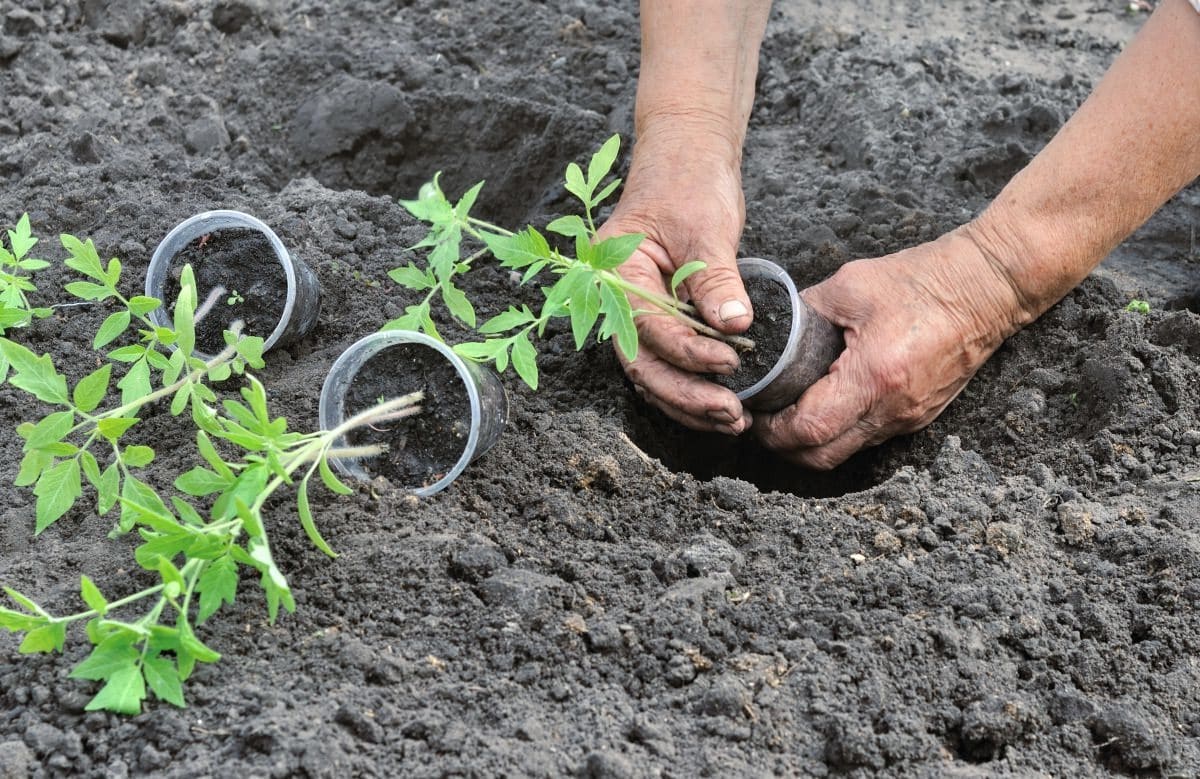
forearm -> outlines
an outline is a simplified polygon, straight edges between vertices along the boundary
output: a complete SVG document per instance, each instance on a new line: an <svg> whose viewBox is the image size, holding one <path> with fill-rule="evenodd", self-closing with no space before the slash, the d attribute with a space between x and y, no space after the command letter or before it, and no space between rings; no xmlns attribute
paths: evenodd
<svg viewBox="0 0 1200 779"><path fill-rule="evenodd" d="M759 48L770 10L770 0L642 0L641 7L642 51L635 120L638 134L675 126L714 135L726 143L739 160L753 101Z"/></svg>
<svg viewBox="0 0 1200 779"><path fill-rule="evenodd" d="M966 228L1013 287L1018 306L1010 330L1032 321L1082 280L1104 257L1177 191L1200 174L1200 15L1184 0L1166 0L1117 60L1085 103L1034 160L1009 183L983 215Z"/></svg>

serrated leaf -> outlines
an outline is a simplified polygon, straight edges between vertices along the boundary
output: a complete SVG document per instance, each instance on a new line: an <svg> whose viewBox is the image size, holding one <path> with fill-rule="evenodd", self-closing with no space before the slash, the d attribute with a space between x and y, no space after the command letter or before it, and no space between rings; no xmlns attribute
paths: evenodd
<svg viewBox="0 0 1200 779"><path fill-rule="evenodd" d="M59 237L63 247L67 249L71 256L64 262L67 266L98 281L103 281L105 274L93 242L90 238L83 242L68 234L64 234Z"/></svg>
<svg viewBox="0 0 1200 779"><path fill-rule="evenodd" d="M636 359L638 344L636 328L628 299L620 291L615 292L607 285L600 285L601 311L605 317L601 327L601 337L615 336L618 348L628 361Z"/></svg>
<svg viewBox="0 0 1200 779"><path fill-rule="evenodd" d="M114 257L109 260L104 275L104 283L111 288L116 287L120 280L121 268L121 263L118 258Z"/></svg>
<svg viewBox="0 0 1200 779"><path fill-rule="evenodd" d="M577 289L570 302L570 312L572 332L575 340L576 349L581 350L585 344L599 316L601 300L599 288L592 283Z"/></svg>
<svg viewBox="0 0 1200 779"><path fill-rule="evenodd" d="M536 361L536 350L530 341L527 332L514 337L511 355L513 367L521 378L532 390L536 390L538 385L538 371Z"/></svg>
<svg viewBox="0 0 1200 779"><path fill-rule="evenodd" d="M49 618L48 613L39 606L32 599L13 589L6 586L3 589L7 596L23 608L32 614L35 614L42 618Z"/></svg>
<svg viewBox="0 0 1200 779"><path fill-rule="evenodd" d="M203 497L213 493L220 492L233 483L233 476L223 476L201 466L196 466L176 479L173 486L187 494L197 497Z"/></svg>
<svg viewBox="0 0 1200 779"><path fill-rule="evenodd" d="M38 239L32 236L29 217L27 212L20 217L13 230L8 230L7 233L12 251L16 259L23 258L32 247L37 243Z"/></svg>
<svg viewBox="0 0 1200 779"><path fill-rule="evenodd" d="M61 652L66 641L66 622L51 622L28 631L17 651L21 654L49 653L55 651Z"/></svg>
<svg viewBox="0 0 1200 779"><path fill-rule="evenodd" d="M155 457L155 452L151 447L143 445L132 445L125 448L122 454L122 458L127 466L133 468L142 467L152 462Z"/></svg>
<svg viewBox="0 0 1200 779"><path fill-rule="evenodd" d="M618 133L609 137L597 152L593 154L589 162L587 174L587 184L590 192L594 192L601 182L610 172L619 152L621 139Z"/></svg>
<svg viewBox="0 0 1200 779"><path fill-rule="evenodd" d="M564 180L567 191L574 195L586 204L591 193L588 189L583 172L578 164L572 162L566 167Z"/></svg>
<svg viewBox="0 0 1200 779"><path fill-rule="evenodd" d="M81 495L81 476L79 462L75 459L68 459L60 462L44 471L38 480L33 492L37 497L35 513L35 535L40 533L64 515Z"/></svg>
<svg viewBox="0 0 1200 779"><path fill-rule="evenodd" d="M521 269L532 263L552 258L550 247L544 236L531 226L526 229L509 237L483 233L484 240L490 250L501 263L504 268Z"/></svg>
<svg viewBox="0 0 1200 779"><path fill-rule="evenodd" d="M145 315L157 308L161 305L161 301L157 298L141 295L129 298L128 305L129 310L135 315L140 316Z"/></svg>
<svg viewBox="0 0 1200 779"><path fill-rule="evenodd" d="M497 354L507 351L509 340L505 338L490 338L480 342L467 342L458 344L453 347L453 352L464 358L476 362L487 362L496 359Z"/></svg>
<svg viewBox="0 0 1200 779"><path fill-rule="evenodd" d="M197 589L200 593L197 623L202 624L225 603L232 604L235 599L238 582L237 567L232 558L227 554L212 561L201 575L197 584Z"/></svg>
<svg viewBox="0 0 1200 779"><path fill-rule="evenodd" d="M243 336L237 343L237 353L251 368L258 369L263 368L265 364L263 360L264 340L261 336Z"/></svg>
<svg viewBox="0 0 1200 779"><path fill-rule="evenodd" d="M75 666L69 674L69 678L96 681L109 679L118 673L130 667L136 668L140 653L133 645L136 637L127 632L118 632L110 635L93 648L89 656Z"/></svg>
<svg viewBox="0 0 1200 779"><path fill-rule="evenodd" d="M402 286L415 291L422 291L433 288L437 281L427 272L418 268L411 262L408 266L394 268L388 272L388 276L394 281Z"/></svg>
<svg viewBox="0 0 1200 779"><path fill-rule="evenodd" d="M68 401L67 384L64 376L56 372L52 359L48 353L38 356L22 345L4 338L0 338L0 350L14 371L14 375L9 378L9 383L28 392L44 402L64 406Z"/></svg>
<svg viewBox="0 0 1200 779"><path fill-rule="evenodd" d="M100 435L112 442L116 442L126 431L139 421L136 417L110 417L98 420L96 428Z"/></svg>
<svg viewBox="0 0 1200 779"><path fill-rule="evenodd" d="M450 313L471 328L476 327L476 313L472 305L464 292L446 281L442 287L442 298Z"/></svg>
<svg viewBox="0 0 1200 779"><path fill-rule="evenodd" d="M320 534L314 521L309 502L308 491L309 476L307 474L298 485L297 494L297 503L298 513L302 526L313 545L333 559L338 556Z"/></svg>
<svg viewBox="0 0 1200 779"><path fill-rule="evenodd" d="M127 404L149 395L152 391L152 385L150 379L150 368L147 360L140 360L133 363L127 373L116 383L122 392L121 400L122 404Z"/></svg>
<svg viewBox="0 0 1200 779"><path fill-rule="evenodd" d="M180 623L179 633L180 646L188 651L200 662L209 663L217 662L222 655L205 645L196 638L194 633L187 622Z"/></svg>
<svg viewBox="0 0 1200 779"><path fill-rule="evenodd" d="M50 444L60 441L73 427L75 415L73 411L67 410L49 414L43 418L24 435L26 442L25 446L27 450L46 448Z"/></svg>
<svg viewBox="0 0 1200 779"><path fill-rule="evenodd" d="M152 657L147 657L143 662L143 672L151 690L159 699L178 707L183 708L185 704L179 672L169 659L157 655Z"/></svg>
<svg viewBox="0 0 1200 779"><path fill-rule="evenodd" d="M55 461L52 454L43 450L36 449L26 452L22 460L18 474L14 482L14 486L25 487L34 484L43 471Z"/></svg>
<svg viewBox="0 0 1200 779"><path fill-rule="evenodd" d="M96 486L97 494L98 513L102 515L107 513L116 504L121 487L119 465L114 462L107 467L101 474L99 482Z"/></svg>
<svg viewBox="0 0 1200 779"><path fill-rule="evenodd" d="M546 226L546 230L561 235L571 237L582 236L586 238L590 236L590 232L587 226L581 217L577 215L568 215L555 219Z"/></svg>
<svg viewBox="0 0 1200 779"><path fill-rule="evenodd" d="M102 348L117 338L127 330L131 320L130 310L120 310L109 315L100 326L93 340L93 348L98 349Z"/></svg>
<svg viewBox="0 0 1200 779"><path fill-rule="evenodd" d="M111 364L106 363L99 369L87 375L76 384L72 394L74 404L81 412L92 412L101 402L107 393L111 372Z"/></svg>
<svg viewBox="0 0 1200 779"><path fill-rule="evenodd" d="M131 363L142 359L146 354L147 350L145 346L135 344L117 348L107 353L107 357L112 360Z"/></svg>
<svg viewBox="0 0 1200 779"><path fill-rule="evenodd" d="M145 698L145 686L141 668L135 664L116 671L101 690L85 707L86 711L106 710L129 715L139 714L141 710L141 703Z"/></svg>
<svg viewBox="0 0 1200 779"><path fill-rule="evenodd" d="M0 608L0 628L13 632L26 631L33 629L37 627L45 622L45 618L31 615L4 608Z"/></svg>
<svg viewBox="0 0 1200 779"><path fill-rule="evenodd" d="M87 606L98 613L99 615L103 616L107 610L107 601L93 581L85 575L81 575L81 596Z"/></svg>
<svg viewBox="0 0 1200 779"><path fill-rule="evenodd" d="M479 181L465 193L454 206L454 212L456 217L461 220L466 220L481 190L484 185L484 181Z"/></svg>
<svg viewBox="0 0 1200 779"><path fill-rule="evenodd" d="M536 318L532 311L525 305L521 308L511 307L506 311L491 318L479 328L479 333L487 335L501 333L532 323Z"/></svg>
<svg viewBox="0 0 1200 779"><path fill-rule="evenodd" d="M598 270L609 270L620 266L631 256L645 238L645 234L635 233L608 238L594 245L588 264Z"/></svg>
<svg viewBox="0 0 1200 779"><path fill-rule="evenodd" d="M106 299L113 294L106 286L89 282L79 281L64 284L64 289L73 296L85 301L100 301Z"/></svg>

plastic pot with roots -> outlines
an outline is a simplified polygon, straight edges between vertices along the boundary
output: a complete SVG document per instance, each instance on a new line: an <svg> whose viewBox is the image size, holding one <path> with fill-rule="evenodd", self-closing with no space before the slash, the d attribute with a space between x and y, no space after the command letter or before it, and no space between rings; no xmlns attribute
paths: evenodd
<svg viewBox="0 0 1200 779"><path fill-rule="evenodd" d="M486 367L465 360L440 341L413 331L396 330L373 333L350 345L333 364L322 387L319 404L319 419L322 430L332 430L353 416L387 400L415 392L423 393L418 412L401 420L363 426L346 434L336 447L386 446L386 451L371 457L337 459L332 462L340 472L363 481L380 476L423 497L443 490L461 474L467 465L487 452L499 438L508 417L507 395L496 374Z"/></svg>
<svg viewBox="0 0 1200 779"><path fill-rule="evenodd" d="M718 382L735 391L739 399L751 410L769 412L777 411L793 403L806 389L823 376L845 346L841 330L817 313L803 301L790 275L777 264L761 258L739 258L738 267L754 308L754 321L746 335L756 342L755 349L741 353L741 367L734 375L715 378Z"/></svg>
<svg viewBox="0 0 1200 779"><path fill-rule="evenodd" d="M265 223L245 213L229 210L216 210L197 214L175 226L156 248L147 271L145 293L163 301L163 305L149 314L153 322L168 327L171 319L170 310L179 289L180 272L187 263L193 267L199 299L196 321L197 353L212 355L224 348L223 333L233 321L243 321L243 334L264 337L264 350L298 341L316 324L320 309L320 287L316 276L300 258L292 257L276 234Z"/></svg>

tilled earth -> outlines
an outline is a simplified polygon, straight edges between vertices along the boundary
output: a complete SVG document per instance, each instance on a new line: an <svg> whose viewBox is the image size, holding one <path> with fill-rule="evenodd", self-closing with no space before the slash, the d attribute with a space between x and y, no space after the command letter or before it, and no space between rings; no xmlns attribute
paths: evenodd
<svg viewBox="0 0 1200 779"><path fill-rule="evenodd" d="M495 776L1033 776L1200 775L1200 462L1198 278L1194 235L1200 191L1183 192L1061 304L1002 348L945 414L926 431L865 453L831 475L793 471L750 444L685 433L645 407L628 390L607 344L576 353L568 330L550 332L537 395L507 376L513 415L501 443L443 494L419 501L381 483L313 504L337 561L312 550L284 501L271 509L276 552L300 607L271 626L252 579L201 635L225 657L192 677L186 710L154 701L136 718L83 711L96 685L66 678L87 647L75 633L64 656L17 656L17 637L0 635L0 776ZM422 233L396 203L439 169L449 193L486 178L482 215L514 226L568 212L558 171L630 125L638 59L637 6L632 0L275 2L271 0L0 0L0 223L30 212L43 254L58 259L57 233L92 236L103 256L121 256L132 293L158 240L178 221L207 208L237 208L259 216L318 271L324 290L322 319L307 339L272 355L262 375L275 408L301 430L315 426L318 386L340 350L416 301L386 278ZM1114 0L973 3L779 0L766 37L744 169L749 217L743 253L782 261L804 287L852 259L906 248L967 220L1051 137L1145 17ZM0 579L62 613L76 609L81 572L112 593L138 586L130 538L107 540L108 522L79 507L35 540L30 490L7 487L0 509ZM95 366L89 338L107 311L68 307L17 336L78 377ZM163 489L195 460L186 427L160 410L137 427L160 450L150 478ZM14 426L37 412L18 391L0 388L0 483L11 483L21 454ZM469 290L493 312L526 295L501 272L480 271ZM1149 315L1124 310L1133 297L1150 301ZM41 288L55 290L62 273L45 271Z"/></svg>

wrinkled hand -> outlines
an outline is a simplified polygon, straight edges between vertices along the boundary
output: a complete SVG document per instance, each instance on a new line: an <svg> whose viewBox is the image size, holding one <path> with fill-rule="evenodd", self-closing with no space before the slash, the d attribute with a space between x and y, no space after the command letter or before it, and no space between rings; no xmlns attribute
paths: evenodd
<svg viewBox="0 0 1200 779"><path fill-rule="evenodd" d="M736 269L736 252L744 218L744 203L740 180L740 154L738 147L679 131L645 133L635 145L630 173L621 198L612 216L599 231L599 237L640 232L648 235L636 252L619 270L624 279L666 296L671 276L682 265L697 258L707 263L706 269L687 278L678 294L697 307L705 322L728 334L743 332L751 322L750 303ZM733 392L704 378L702 374L731 374L738 366L738 355L730 346L700 334L668 316L646 315L637 317L639 347L636 359L630 362L617 352L631 381L646 400L673 419L694 429L738 435L749 427L751 418ZM635 309L647 309L646 303L630 298Z"/></svg>
<svg viewBox="0 0 1200 779"><path fill-rule="evenodd" d="M848 263L829 279L805 291L802 296L817 311L845 330L846 349L826 374L793 405L773 415L755 416L754 429L765 445L800 465L820 469L831 469L862 448L925 427L939 415L1022 319L1020 297L997 261L983 252L969 225L929 243L880 258Z"/></svg>

